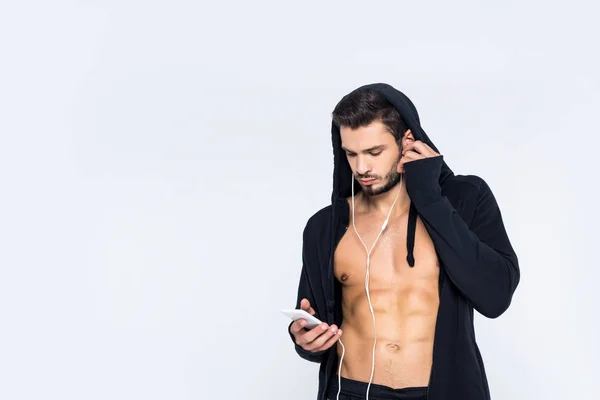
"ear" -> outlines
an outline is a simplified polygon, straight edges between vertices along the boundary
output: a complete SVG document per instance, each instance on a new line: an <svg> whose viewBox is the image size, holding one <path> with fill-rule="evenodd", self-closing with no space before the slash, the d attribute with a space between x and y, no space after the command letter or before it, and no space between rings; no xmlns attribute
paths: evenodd
<svg viewBox="0 0 600 400"><path fill-rule="evenodd" d="M415 139L413 134L411 130L409 129L408 128L404 134L402 139L403 143L407 140L411 140L414 141Z"/></svg>
<svg viewBox="0 0 600 400"><path fill-rule="evenodd" d="M401 146L400 151L402 152L404 148L407 144L415 141L414 135L410 129L407 129L404 134L401 140ZM404 169L402 165L399 163L397 167L397 172L400 173L404 173Z"/></svg>
<svg viewBox="0 0 600 400"><path fill-rule="evenodd" d="M400 151L402 152L405 147L407 144L415 141L414 135L410 129L407 129L403 135L401 140L400 143Z"/></svg>

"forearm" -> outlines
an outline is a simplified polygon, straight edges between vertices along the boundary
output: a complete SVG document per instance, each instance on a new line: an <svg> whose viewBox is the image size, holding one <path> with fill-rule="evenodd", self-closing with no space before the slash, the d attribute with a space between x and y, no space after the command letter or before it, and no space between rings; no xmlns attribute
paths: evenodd
<svg viewBox="0 0 600 400"><path fill-rule="evenodd" d="M518 260L511 248L502 226L498 223L487 227L491 232L496 232L494 239L484 243L478 237L467 225L454 209L446 197L442 197L438 200L418 210L421 217L434 243L449 278L478 311L485 316L493 318L502 314L509 306L514 292L519 282Z"/></svg>
<svg viewBox="0 0 600 400"><path fill-rule="evenodd" d="M466 223L453 206L448 198L444 196L438 182L440 169L442 164L442 156L423 159L405 164L408 193L429 233L446 271L450 279L462 293L481 314L490 317L497 317L507 309L520 279L520 275L517 257L512 247L503 224L500 210L489 186L479 177L479 187L471 187L470 195L465 189L464 198L466 202L474 205L475 209L470 226Z"/></svg>

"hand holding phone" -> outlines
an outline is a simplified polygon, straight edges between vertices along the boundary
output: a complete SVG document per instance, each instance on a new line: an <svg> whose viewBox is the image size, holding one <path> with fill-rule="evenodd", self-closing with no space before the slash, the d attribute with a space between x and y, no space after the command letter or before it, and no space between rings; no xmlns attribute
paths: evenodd
<svg viewBox="0 0 600 400"><path fill-rule="evenodd" d="M335 344L341 336L342 332L336 325L329 325L320 321L314 316L315 312L306 298L301 301L301 311L294 313L290 313L295 321L290 325L290 331L293 335L297 344L307 351L316 352L327 350ZM302 313L302 311L308 314L308 317Z"/></svg>

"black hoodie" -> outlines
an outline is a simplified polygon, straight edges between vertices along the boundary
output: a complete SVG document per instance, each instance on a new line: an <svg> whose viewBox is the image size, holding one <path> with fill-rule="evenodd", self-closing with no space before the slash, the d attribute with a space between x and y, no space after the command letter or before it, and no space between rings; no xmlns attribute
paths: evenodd
<svg viewBox="0 0 600 400"><path fill-rule="evenodd" d="M406 248L408 263L416 269L420 265L412 256L416 215L421 218L434 244L440 264L439 293L440 301L436 324L433 351L433 362L428 389L428 400L478 400L491 399L483 362L476 342L473 321L473 309L489 318L497 318L508 308L520 279L518 260L507 235L499 207L490 188L482 178L474 175L455 175L440 156L416 160L405 164L404 182L411 201ZM300 300L307 298L316 312L316 317L329 324L342 325L341 286L334 276L333 257L337 245L349 226L349 206L346 198L351 195L352 172L342 148L339 128L332 123L332 139L334 158L333 191L330 204L313 215L308 221L303 232L302 265L296 308L300 308ZM422 129L416 108L408 97L388 84L376 83L356 89L372 89L383 95L398 111L415 138L426 143L439 154L441 154ZM303 359L320 363L318 399L325 400L328 384L336 377L338 358L336 346L321 352L309 352L294 344L297 352Z"/></svg>

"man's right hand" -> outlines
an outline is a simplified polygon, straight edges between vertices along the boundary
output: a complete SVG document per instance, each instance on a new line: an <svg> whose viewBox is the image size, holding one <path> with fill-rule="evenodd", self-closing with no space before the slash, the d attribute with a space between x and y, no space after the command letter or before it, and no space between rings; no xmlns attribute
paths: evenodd
<svg viewBox="0 0 600 400"><path fill-rule="evenodd" d="M305 350L313 352L317 352L329 349L331 347L338 341L342 333L341 329L338 329L336 325L329 326L325 323L320 324L320 325L309 330L305 329L306 323L306 319L298 319L290 327L290 331L293 335L295 339L295 342ZM310 302L306 299L302 299L300 305L302 310L303 309L313 316L315 313L314 309L310 306Z"/></svg>

